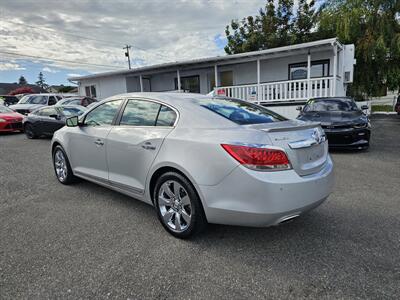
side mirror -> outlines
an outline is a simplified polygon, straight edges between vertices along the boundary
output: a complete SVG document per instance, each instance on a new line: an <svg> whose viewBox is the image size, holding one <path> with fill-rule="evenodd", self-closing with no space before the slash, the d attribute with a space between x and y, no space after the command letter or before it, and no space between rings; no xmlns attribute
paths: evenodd
<svg viewBox="0 0 400 300"><path fill-rule="evenodd" d="M296 110L301 112L302 110L302 106L298 106L297 108L296 106Z"/></svg>
<svg viewBox="0 0 400 300"><path fill-rule="evenodd" d="M369 109L368 105L362 105L361 108L361 110L368 110Z"/></svg>
<svg viewBox="0 0 400 300"><path fill-rule="evenodd" d="M66 120L66 126L69 127L77 127L79 125L78 122L78 117L76 116L72 116L74 117L71 117L67 119Z"/></svg>

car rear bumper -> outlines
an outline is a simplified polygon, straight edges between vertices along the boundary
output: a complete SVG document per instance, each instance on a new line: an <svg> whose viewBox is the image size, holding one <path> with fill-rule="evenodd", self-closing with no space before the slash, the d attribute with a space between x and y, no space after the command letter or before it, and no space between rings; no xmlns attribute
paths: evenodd
<svg viewBox="0 0 400 300"><path fill-rule="evenodd" d="M265 172L255 171L239 166L219 184L214 186L200 186L200 190L204 200L203 204L208 222L222 224L261 227L275 225L300 215L318 206L329 196L333 187L333 163L329 157L324 167L320 172L306 176L300 176L293 170L274 172Z"/></svg>
<svg viewBox="0 0 400 300"><path fill-rule="evenodd" d="M324 129L327 136L328 140L329 147L334 148L361 148L365 147L369 145L370 135L370 128L360 128L362 129L342 130L330 130Z"/></svg>

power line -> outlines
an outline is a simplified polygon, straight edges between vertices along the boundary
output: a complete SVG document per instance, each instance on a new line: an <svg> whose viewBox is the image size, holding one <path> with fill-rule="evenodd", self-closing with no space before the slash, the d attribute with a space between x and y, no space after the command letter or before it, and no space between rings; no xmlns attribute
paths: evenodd
<svg viewBox="0 0 400 300"><path fill-rule="evenodd" d="M21 23L16 22L8 20L2 20L2 21L10 23L21 26L24 26L36 29L39 29L55 33L60 33L62 34L80 38L99 42L107 44L107 45L112 44L116 46L120 47L120 45L125 43L121 43L113 41L89 37L77 34L63 31L57 31L53 29L44 27L37 26ZM166 56L158 53L150 53L148 54L158 56L160 57L169 59L171 59ZM132 46L132 48L135 48L144 51L148 52L149 50L136 46Z"/></svg>
<svg viewBox="0 0 400 300"><path fill-rule="evenodd" d="M49 61L55 61L81 65L86 65L100 67L112 68L117 69L122 69L119 67L110 65L96 64L89 63L77 61L73 61L61 59L57 59L53 58L30 55L12 52L2 51L0 51L0 53L9 55L13 56L22 57L32 58Z"/></svg>

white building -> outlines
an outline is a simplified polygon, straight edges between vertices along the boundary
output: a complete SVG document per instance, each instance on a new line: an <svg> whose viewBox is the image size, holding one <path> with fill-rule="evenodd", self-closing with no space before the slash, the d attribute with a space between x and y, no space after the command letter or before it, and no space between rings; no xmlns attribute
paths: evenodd
<svg viewBox="0 0 400 300"><path fill-rule="evenodd" d="M306 43L252 52L154 65L127 70L116 71L69 78L73 81L77 81L79 86L79 94L93 96L102 99L116 94L128 92L158 92L174 90L206 94L212 91L216 94L230 96L250 101L260 102L264 105L274 105L281 113L285 114L279 106L291 104L297 105L312 97L337 96L342 96L346 95L347 84L352 82L353 76L354 54L355 50L354 45L344 45L334 38Z"/></svg>

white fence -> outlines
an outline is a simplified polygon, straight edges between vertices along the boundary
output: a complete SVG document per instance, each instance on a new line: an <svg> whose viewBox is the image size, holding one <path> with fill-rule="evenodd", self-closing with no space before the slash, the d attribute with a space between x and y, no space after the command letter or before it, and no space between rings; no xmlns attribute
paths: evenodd
<svg viewBox="0 0 400 300"><path fill-rule="evenodd" d="M249 101L255 101L262 102L275 101L306 100L312 97L325 97L334 96L333 77L320 77L322 78L317 78L285 81L256 84L235 86L218 87L214 88L214 94L237 98Z"/></svg>

